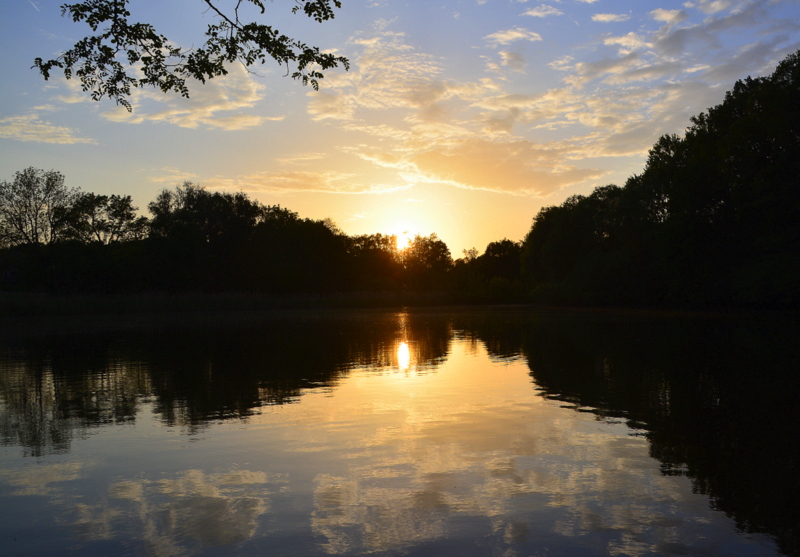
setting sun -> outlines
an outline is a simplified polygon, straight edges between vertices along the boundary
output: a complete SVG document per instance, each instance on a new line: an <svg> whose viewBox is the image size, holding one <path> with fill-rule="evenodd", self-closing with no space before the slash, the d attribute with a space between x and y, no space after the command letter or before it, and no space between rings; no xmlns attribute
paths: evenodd
<svg viewBox="0 0 800 557"><path fill-rule="evenodd" d="M410 245L411 241L411 236L408 231L404 231L396 235L396 246L398 251L402 251L406 249Z"/></svg>

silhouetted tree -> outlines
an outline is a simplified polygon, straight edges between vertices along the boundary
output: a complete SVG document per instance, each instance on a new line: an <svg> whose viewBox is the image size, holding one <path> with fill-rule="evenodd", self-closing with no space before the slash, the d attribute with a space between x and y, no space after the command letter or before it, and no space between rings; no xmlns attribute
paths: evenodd
<svg viewBox="0 0 800 557"><path fill-rule="evenodd" d="M79 40L73 47L54 59L46 61L36 57L34 64L47 81L55 68L63 69L65 78L79 77L83 91L89 92L94 101L107 96L131 111L129 99L132 87L154 86L164 92L171 91L189 97L187 78L202 82L228 73L227 66L231 63L240 63L247 67L265 63L271 59L287 69L295 79L318 88L318 80L324 78L321 71L341 65L349 69L348 60L284 35L270 25L239 19L247 11L239 9L243 3L250 3L263 15L266 9L263 0L240 0L229 12L219 7L220 1L203 0L211 14L219 18L217 23L210 24L205 32L206 42L186 49L173 45L167 37L158 33L152 24L132 21L127 0L89 0L62 5L62 15L67 15L75 22L86 21L94 34ZM297 0L292 13L302 12L319 23L334 18L334 8L341 8L340 0Z"/></svg>
<svg viewBox="0 0 800 557"><path fill-rule="evenodd" d="M347 240L347 250L351 263L350 287L356 290L393 290L400 286L400 279L402 268L397 247L397 238L393 235L379 234L351 236Z"/></svg>
<svg viewBox="0 0 800 557"><path fill-rule="evenodd" d="M63 212L76 200L77 190L66 187L62 173L53 170L47 171L31 167L15 173L14 181L0 181L0 239L5 247L21 244L46 244L58 239L62 226Z"/></svg>
<svg viewBox="0 0 800 557"><path fill-rule="evenodd" d="M650 150L643 172L628 179L623 189L612 185L596 189L589 197L573 196L558 207L542 208L524 242L523 269L536 297L582 303L690 304L742 304L792 305L800 302L800 190L796 185L800 170L800 52L783 60L772 76L738 81L722 103L693 118L684 136L663 135Z"/></svg>
<svg viewBox="0 0 800 557"><path fill-rule="evenodd" d="M96 242L107 244L118 242L142 239L147 234L148 218L141 216L137 216L138 207L134 207L130 196L123 196L113 195L109 196L80 192L76 197L72 204L60 211L63 229L62 238L77 240L85 243Z"/></svg>
<svg viewBox="0 0 800 557"><path fill-rule="evenodd" d="M416 235L402 254L402 258L406 279L406 284L414 289L429 290L443 287L446 274L453 265L451 254L446 244L435 233L427 236Z"/></svg>

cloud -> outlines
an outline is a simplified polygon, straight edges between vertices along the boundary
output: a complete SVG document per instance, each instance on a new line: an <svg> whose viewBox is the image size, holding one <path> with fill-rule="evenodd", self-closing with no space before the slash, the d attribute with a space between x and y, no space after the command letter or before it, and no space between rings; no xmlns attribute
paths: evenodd
<svg viewBox="0 0 800 557"><path fill-rule="evenodd" d="M695 0L697 1L685 4L686 7L696 7L701 11L707 14L713 14L727 9L734 3L729 0Z"/></svg>
<svg viewBox="0 0 800 557"><path fill-rule="evenodd" d="M261 172L234 178L214 177L203 180L202 184L210 189L218 189L251 192L269 192L274 194L303 192L308 193L356 194L370 194L381 193L407 188L407 184L402 187L360 182L357 174L340 172L331 170L325 171L315 171L293 170L291 171Z"/></svg>
<svg viewBox="0 0 800 557"><path fill-rule="evenodd" d="M655 20L667 23L667 24L674 25L687 19L688 16L684 10L668 10L659 8L650 12L651 17Z"/></svg>
<svg viewBox="0 0 800 557"><path fill-rule="evenodd" d="M611 22L624 22L629 20L629 15L625 14L596 14L592 16L592 20L596 22L608 23Z"/></svg>
<svg viewBox="0 0 800 557"><path fill-rule="evenodd" d="M416 108L420 117L436 118L439 110L434 104L450 97L451 93L447 83L433 79L443 71L441 65L433 56L417 51L404 42L404 35L380 29L370 35L357 38L351 42L363 49L361 54L354 58L351 69L348 73L331 76L323 91L309 91L308 113L315 120L335 119L340 120L357 119L356 111L398 108Z"/></svg>
<svg viewBox="0 0 800 557"><path fill-rule="evenodd" d="M740 9L720 17L710 17L698 24L675 28L672 24L668 24L655 35L654 45L660 54L673 57L685 55L690 46L699 45L706 49L711 49L724 52L723 41L721 36L735 32L748 33L770 37L768 43L781 36L776 26L788 24L787 30L794 35L798 30L798 22L778 22L771 18L768 9L771 2L767 0L754 0L744 4Z"/></svg>
<svg viewBox="0 0 800 557"><path fill-rule="evenodd" d="M68 127L55 125L39 118L38 114L29 114L0 118L0 138L3 138L26 142L61 144L95 144L96 140L79 136L77 132Z"/></svg>
<svg viewBox="0 0 800 557"><path fill-rule="evenodd" d="M192 129L203 128L229 131L246 129L258 126L268 121L282 120L283 116L268 117L242 113L244 109L254 107L263 97L264 86L256 82L251 74L240 64L230 65L228 75L215 78L202 84L189 85L191 97L187 99L172 94L166 95L151 89L135 89L129 100L133 107L133 112L128 112L122 107L103 112L102 116L109 120L122 123L139 124L146 122L164 123Z"/></svg>
<svg viewBox="0 0 800 557"><path fill-rule="evenodd" d="M86 475L85 465L77 463L58 463L49 465L41 464L39 466L22 468L18 470L0 469L0 481L4 482L13 487L10 493L15 496L56 496L62 493L64 483L80 479Z"/></svg>
<svg viewBox="0 0 800 557"><path fill-rule="evenodd" d="M285 488L289 479L282 475L269 475L261 471L235 470L225 473L206 473L200 470L186 470L174 476L156 480L138 478L122 480L109 486L107 495L95 504L74 501L54 500L49 504L64 507L61 522L72 526L87 540L111 539L123 535L135 535L155 555L178 555L195 554L202 548L222 547L247 541L256 534L261 516L271 510L271 496Z"/></svg>
<svg viewBox="0 0 800 557"><path fill-rule="evenodd" d="M521 71L524 67L525 63L524 57L520 54L515 52L505 51L500 51L499 53L501 57L501 63L503 66L507 66L517 71Z"/></svg>
<svg viewBox="0 0 800 557"><path fill-rule="evenodd" d="M484 36L487 45L498 49L495 59L484 56L487 72L499 72L499 77L464 82L445 76L442 62L410 46L404 34L388 32L385 27L352 42L363 50L349 75L336 75L324 90L331 100L321 103L317 93L310 94L309 114L316 118L338 114L348 121L338 128L354 139L350 143L343 135L338 148L397 176L408 184L443 183L465 188L531 196L547 196L567 187L587 187L605 177L603 158L643 156L662 133L682 133L693 115L721 101L720 85L728 85L750 67L761 69L774 62L789 46L779 33L716 61L705 49L671 55L663 45L675 39L689 45L710 43L732 30L749 29L760 17L765 27L775 22L764 16L765 2L756 0L738 11L705 18L701 23L689 23L684 10L653 10L649 15L663 26L643 26L623 36L602 35L594 39L600 47L571 52L546 64L563 74L562 84L543 91L536 87L521 88L519 78L503 70L521 70L526 62L520 53L499 47L521 40L535 40L531 32L519 26ZM313 191L364 191L363 180L353 176L343 180L292 173L279 173L269 177L274 182L258 186ZM373 137L369 141L357 138L365 133Z"/></svg>
<svg viewBox="0 0 800 557"><path fill-rule="evenodd" d="M639 67L641 63L641 55L636 52L629 52L617 58L605 58L600 60L589 62L579 62L574 65L573 74L564 80L569 84L576 87L580 87L593 80L598 78L617 75L636 67Z"/></svg>
<svg viewBox="0 0 800 557"><path fill-rule="evenodd" d="M543 39L539 34L520 27L515 27L515 28L497 32L483 37L493 46L506 45L512 42L521 40L528 41L540 41Z"/></svg>
<svg viewBox="0 0 800 557"><path fill-rule="evenodd" d="M526 11L521 15L544 18L542 17L563 15L563 13L557 9L551 6L544 4Z"/></svg>
<svg viewBox="0 0 800 557"><path fill-rule="evenodd" d="M603 44L610 46L619 46L621 54L628 54L633 51L651 46L640 36L634 32L630 32L626 35L618 37L609 37L603 40Z"/></svg>
<svg viewBox="0 0 800 557"><path fill-rule="evenodd" d="M413 154L410 158L421 174L427 176L430 181L448 182L459 187L541 196L545 196L564 187L602 176L603 172L596 169L581 168L563 163L560 149L551 149L526 140L520 140L504 142L470 139L445 148L437 147Z"/></svg>

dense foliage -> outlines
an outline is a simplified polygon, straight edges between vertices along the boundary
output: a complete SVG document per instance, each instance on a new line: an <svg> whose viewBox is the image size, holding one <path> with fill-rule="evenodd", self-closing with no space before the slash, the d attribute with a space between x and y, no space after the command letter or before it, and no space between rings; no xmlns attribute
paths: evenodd
<svg viewBox="0 0 800 557"><path fill-rule="evenodd" d="M107 97L131 110L129 99L134 87L153 86L165 92L176 92L185 97L189 96L188 80L205 81L228 73L228 65L238 62L248 67L273 61L286 68L287 74L317 89L324 70L341 66L349 68L349 60L285 35L272 26L261 22L267 6L262 0L238 0L235 5L211 0L203 1L210 13L217 17L217 22L209 25L205 32L205 43L187 48L175 45L165 36L157 32L153 24L132 20L128 6L129 0L88 0L81 2L61 5L62 15L70 17L74 22L86 22L93 34L80 40L70 49L51 60L35 59L34 65L47 81L55 68L62 70L66 79L79 78L83 91L88 91L94 101ZM341 7L340 0L297 0L292 9L293 13L301 12L319 23L334 18L336 9ZM251 19L244 15L253 10L259 13Z"/></svg>
<svg viewBox="0 0 800 557"><path fill-rule="evenodd" d="M295 213L279 206L265 206L242 193L210 192L190 182L172 189L164 189L148 207L151 218L137 216L130 197L104 196L67 189L60 173L30 168L16 174L14 182L0 182L1 226L4 249L0 252L1 288L14 291L29 290L67 293L137 291L200 292L241 291L282 296L288 294L328 294L347 291L427 291L443 289L452 261L447 245L435 236L416 236L407 250L397 250L395 237L378 234L350 237L338 230L329 220L302 219Z"/></svg>
<svg viewBox="0 0 800 557"><path fill-rule="evenodd" d="M671 305L797 305L800 301L800 52L786 58L769 77L739 80L722 104L694 118L684 137L664 135L650 151L643 173L630 177L624 187L602 186L588 196L572 196L562 206L542 208L524 242L523 266L535 300L577 303Z"/></svg>
<svg viewBox="0 0 800 557"><path fill-rule="evenodd" d="M330 222L305 219L282 207L263 205L242 193L211 192L191 183L161 192L148 208L152 218L138 216L129 196L103 196L67 188L61 173L30 168L16 173L14 180L0 185L0 289L69 292L145 291L190 292L228 291L255 292L276 296L352 292L437 292L447 301L472 302L534 301L538 303L588 305L797 307L800 302L800 51L786 58L771 76L738 81L721 104L695 117L683 137L665 135L651 148L643 172L628 179L624 186L607 185L539 211L523 243L506 240L490 243L481 256L474 248L454 262L447 245L435 235L416 237L406 249L398 250L395 237L380 234L348 236Z"/></svg>

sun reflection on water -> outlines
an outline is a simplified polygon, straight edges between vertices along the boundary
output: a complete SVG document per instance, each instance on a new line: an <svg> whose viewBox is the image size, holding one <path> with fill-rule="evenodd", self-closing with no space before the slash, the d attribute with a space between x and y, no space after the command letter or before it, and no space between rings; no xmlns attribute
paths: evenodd
<svg viewBox="0 0 800 557"><path fill-rule="evenodd" d="M410 352L408 344L406 341L401 341L397 347L397 362L398 368L402 371L406 371L410 368L411 360Z"/></svg>

